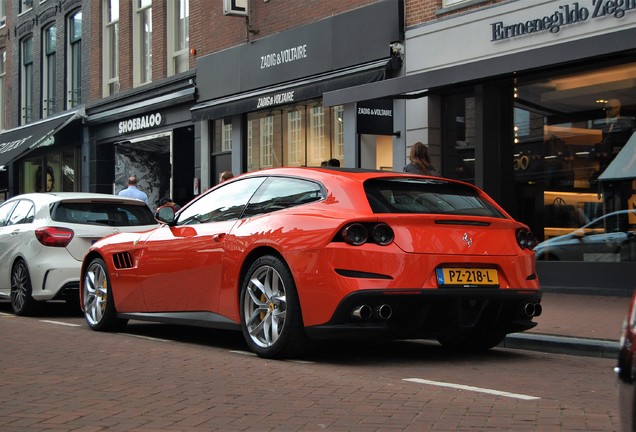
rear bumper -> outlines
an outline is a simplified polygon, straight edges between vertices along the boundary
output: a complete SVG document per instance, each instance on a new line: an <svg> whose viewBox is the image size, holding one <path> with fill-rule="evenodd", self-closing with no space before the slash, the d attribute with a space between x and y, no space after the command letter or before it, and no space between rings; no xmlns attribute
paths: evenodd
<svg viewBox="0 0 636 432"><path fill-rule="evenodd" d="M532 319L541 313L540 303L542 295L541 290L487 289L459 289L388 290L379 291L373 290L359 291L351 294L341 301L330 321L324 324L304 328L309 336L316 339L369 338L380 337L392 339L419 338L432 339L451 334L479 329L500 331L505 334L527 330L537 325ZM360 306L368 306L364 313L354 316L353 310L359 311ZM379 307L389 305L383 310L384 315Z"/></svg>

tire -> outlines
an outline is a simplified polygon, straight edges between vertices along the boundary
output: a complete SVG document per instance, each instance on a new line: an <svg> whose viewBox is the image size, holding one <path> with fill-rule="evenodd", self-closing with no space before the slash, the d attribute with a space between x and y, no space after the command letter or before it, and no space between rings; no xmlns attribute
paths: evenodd
<svg viewBox="0 0 636 432"><path fill-rule="evenodd" d="M89 264L83 277L84 281L82 288L82 308L87 324L91 329L99 331L109 331L120 330L127 324L127 320L118 318L114 302L111 283L107 268L105 262L100 258L95 258Z"/></svg>
<svg viewBox="0 0 636 432"><path fill-rule="evenodd" d="M30 277L30 274L25 261L20 259L13 266L11 274L11 280L10 299L12 308L14 313L19 316L26 316L33 315L38 308L39 304L32 296L32 285Z"/></svg>
<svg viewBox="0 0 636 432"><path fill-rule="evenodd" d="M263 256L255 261L249 268L241 285L240 302L241 328L246 341L250 349L260 357L274 359L296 357L304 353L308 345L308 341L304 331L300 306L294 281L290 271L280 258L273 256Z"/></svg>
<svg viewBox="0 0 636 432"><path fill-rule="evenodd" d="M474 330L469 332L453 334L438 338L438 342L447 349L460 352L478 352L488 350L500 344L506 336L506 334L496 330Z"/></svg>

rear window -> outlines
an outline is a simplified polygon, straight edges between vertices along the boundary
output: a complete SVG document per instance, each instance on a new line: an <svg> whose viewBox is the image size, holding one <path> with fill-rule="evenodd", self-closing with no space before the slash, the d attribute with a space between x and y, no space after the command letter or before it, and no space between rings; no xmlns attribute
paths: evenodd
<svg viewBox="0 0 636 432"><path fill-rule="evenodd" d="M481 216L504 218L505 216L488 202L480 197L477 191L468 186L439 180L417 179L374 179L366 181L364 185L366 194L370 205L374 213L442 214Z"/></svg>
<svg viewBox="0 0 636 432"><path fill-rule="evenodd" d="M146 205L134 205L105 202L89 202L85 203L69 202L60 202L52 208L51 218L55 221L62 222L80 224L98 225L119 226L137 226L157 224L151 211Z"/></svg>

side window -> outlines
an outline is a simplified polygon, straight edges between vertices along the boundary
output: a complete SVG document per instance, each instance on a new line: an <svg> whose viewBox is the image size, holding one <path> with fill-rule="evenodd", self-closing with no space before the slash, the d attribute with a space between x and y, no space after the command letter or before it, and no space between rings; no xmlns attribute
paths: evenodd
<svg viewBox="0 0 636 432"><path fill-rule="evenodd" d="M322 199L323 195L320 185L311 181L293 178L275 177L270 177L262 186L251 200L245 211L244 217L249 217L260 214L288 208Z"/></svg>
<svg viewBox="0 0 636 432"><path fill-rule="evenodd" d="M34 207L32 202L27 200L20 200L17 205L15 209L11 215L9 219L8 225L13 225L20 224L29 223L33 222L34 216Z"/></svg>
<svg viewBox="0 0 636 432"><path fill-rule="evenodd" d="M213 222L225 221L238 219L242 214L248 201L257 189L264 181L266 177L255 177L226 183L198 199L180 212L177 223L179 225L188 225Z"/></svg>
<svg viewBox="0 0 636 432"><path fill-rule="evenodd" d="M13 201L12 202L8 202L3 204L0 208L0 227L7 225L9 218L10 215L12 211L16 204L16 203L17 202Z"/></svg>

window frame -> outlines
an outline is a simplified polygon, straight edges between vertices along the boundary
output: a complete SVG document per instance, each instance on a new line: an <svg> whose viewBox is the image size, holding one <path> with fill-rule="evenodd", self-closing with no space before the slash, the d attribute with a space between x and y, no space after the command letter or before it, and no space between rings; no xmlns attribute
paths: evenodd
<svg viewBox="0 0 636 432"><path fill-rule="evenodd" d="M119 0L103 0L103 26L102 63L102 80L103 86L102 93L104 97L118 94L120 89L119 72L119 23L120 17Z"/></svg>
<svg viewBox="0 0 636 432"><path fill-rule="evenodd" d="M56 65L57 57L57 25L53 23L43 28L42 33L42 79L41 100L42 118L46 118L52 115L56 112L56 86L57 69ZM50 33L53 29L53 40L50 39Z"/></svg>
<svg viewBox="0 0 636 432"><path fill-rule="evenodd" d="M137 87L152 82L152 0L135 0L133 7L133 87ZM148 23L150 31L146 33L142 28Z"/></svg>
<svg viewBox="0 0 636 432"><path fill-rule="evenodd" d="M33 35L28 35L20 41L20 125L29 124L32 120L33 100L33 78L34 74L33 67L33 50L34 40ZM26 46L30 43L30 48Z"/></svg>
<svg viewBox="0 0 636 432"><path fill-rule="evenodd" d="M67 91L66 108L68 109L76 107L81 104L82 96L82 48L83 22L82 9L77 9L68 14L67 19L67 69L66 73L67 81ZM79 36L77 33L76 24L80 22L79 31ZM75 18L79 16L79 21Z"/></svg>
<svg viewBox="0 0 636 432"><path fill-rule="evenodd" d="M168 3L167 8L167 75L172 76L189 70L189 0L174 0Z"/></svg>

